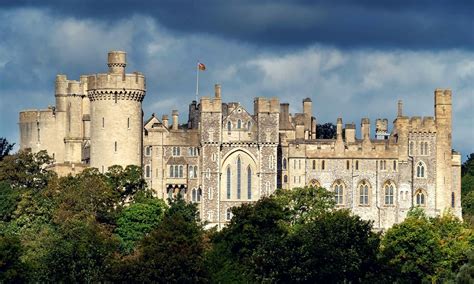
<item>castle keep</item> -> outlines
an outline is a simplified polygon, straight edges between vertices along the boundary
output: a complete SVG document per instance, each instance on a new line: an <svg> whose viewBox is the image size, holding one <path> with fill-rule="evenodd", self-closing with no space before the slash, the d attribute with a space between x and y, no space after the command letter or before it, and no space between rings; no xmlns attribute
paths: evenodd
<svg viewBox="0 0 474 284"><path fill-rule="evenodd" d="M309 97L302 101L302 113L289 114L289 104L280 102L277 98L255 98L253 114L238 102L223 102L220 84L215 86L215 94L211 97L202 97L199 102L193 101L190 105L186 123L180 124L179 113L175 111L160 118L153 115L144 122L141 105L146 92L145 77L141 73L125 74L126 53L113 50L108 56L109 73L81 76L79 81L68 80L64 74L56 77L56 105L45 110L28 110L20 112L20 149L33 151L46 150L55 160L54 169L60 174L75 173L86 167L94 167L105 173L111 165L142 165L144 178L157 196L164 199L181 193L188 201L198 203L201 217L212 225L223 226L232 216L230 208L270 195L276 190L289 190L294 187L321 186L333 191L338 208L348 208L365 219L373 220L375 228L384 229L402 221L411 207L421 205L429 215L439 214L448 209L461 218L460 181L461 155L452 150L452 92L446 89L436 89L434 93L434 117L408 117L403 115L402 102L398 103L398 113L389 132L388 119L376 119L374 136L370 132L371 126L368 117L361 120L360 138L356 137L356 125L344 124L341 118L337 119L336 139L316 139L317 123L312 111L312 102Z"/></svg>

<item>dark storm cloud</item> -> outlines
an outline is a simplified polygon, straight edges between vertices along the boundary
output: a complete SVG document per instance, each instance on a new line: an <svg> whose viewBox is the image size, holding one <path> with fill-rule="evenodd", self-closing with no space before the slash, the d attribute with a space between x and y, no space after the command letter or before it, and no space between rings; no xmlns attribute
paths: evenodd
<svg viewBox="0 0 474 284"><path fill-rule="evenodd" d="M161 1L136 1L132 0L112 1L81 0L73 1L56 0L46 1L32 1L20 0L3 4L4 8L28 7L43 8L57 14L81 18L91 18L113 24L135 13L152 17L165 27L175 32L188 33L206 33L230 39L235 39L261 45L284 46L301 46L317 42L342 47L400 48L421 49L440 49L451 48L474 49L474 1L438 1L434 0L416 1L333 1Z"/></svg>

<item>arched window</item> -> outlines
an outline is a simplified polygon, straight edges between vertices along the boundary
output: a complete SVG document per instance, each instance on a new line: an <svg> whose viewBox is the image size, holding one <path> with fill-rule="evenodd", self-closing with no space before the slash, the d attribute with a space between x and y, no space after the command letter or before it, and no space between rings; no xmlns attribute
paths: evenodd
<svg viewBox="0 0 474 284"><path fill-rule="evenodd" d="M240 129L242 128L242 121L239 119L237 123L237 128Z"/></svg>
<svg viewBox="0 0 474 284"><path fill-rule="evenodd" d="M336 206L337 205L343 205L344 203L344 186L342 182L340 181L336 181L333 186L335 197Z"/></svg>
<svg viewBox="0 0 474 284"><path fill-rule="evenodd" d="M147 146L146 148L145 146L145 154L146 156L150 156L151 154L152 147L151 146Z"/></svg>
<svg viewBox="0 0 474 284"><path fill-rule="evenodd" d="M181 164L179 167L179 176L178 177L182 178L183 176L183 167Z"/></svg>
<svg viewBox="0 0 474 284"><path fill-rule="evenodd" d="M227 130L230 131L231 131L232 126L230 121L228 121L227 124Z"/></svg>
<svg viewBox="0 0 474 284"><path fill-rule="evenodd" d="M288 176L286 175L284 175L284 183L287 183L288 181Z"/></svg>
<svg viewBox="0 0 474 284"><path fill-rule="evenodd" d="M150 178L151 176L151 169L150 165L146 165L145 170L145 174L146 178Z"/></svg>
<svg viewBox="0 0 474 284"><path fill-rule="evenodd" d="M193 166L189 166L189 172L188 176L189 174L189 178L193 178L194 176L194 167Z"/></svg>
<svg viewBox="0 0 474 284"><path fill-rule="evenodd" d="M315 170L316 168L316 162L314 159L312 162L312 169Z"/></svg>
<svg viewBox="0 0 474 284"><path fill-rule="evenodd" d="M196 202L197 200L197 193L195 188L193 188L192 191L192 202Z"/></svg>
<svg viewBox="0 0 474 284"><path fill-rule="evenodd" d="M321 187L319 182L315 179L311 179L313 180L310 180L309 185L310 187L317 188Z"/></svg>
<svg viewBox="0 0 474 284"><path fill-rule="evenodd" d="M248 199L252 199L252 171L250 167L251 166L248 166L247 171L247 197Z"/></svg>
<svg viewBox="0 0 474 284"><path fill-rule="evenodd" d="M201 200L202 193L202 189L200 187L197 191L197 202L200 202Z"/></svg>
<svg viewBox="0 0 474 284"><path fill-rule="evenodd" d="M283 170L286 170L287 168L287 159L285 158L283 158L283 163L282 161L283 166Z"/></svg>
<svg viewBox="0 0 474 284"><path fill-rule="evenodd" d="M240 199L241 197L241 162L240 155L237 160L237 199Z"/></svg>
<svg viewBox="0 0 474 284"><path fill-rule="evenodd" d="M426 202L426 198L424 192L422 190L418 190L416 194L416 204L419 206L425 206Z"/></svg>
<svg viewBox="0 0 474 284"><path fill-rule="evenodd" d="M194 166L194 176L192 177L197 178L198 176L198 167L196 166Z"/></svg>
<svg viewBox="0 0 474 284"><path fill-rule="evenodd" d="M423 162L420 161L417 165L417 176L418 178L422 178L425 177L425 167L423 163Z"/></svg>
<svg viewBox="0 0 474 284"><path fill-rule="evenodd" d="M364 180L359 185L359 204L362 205L368 205L369 203L369 187L368 183Z"/></svg>
<svg viewBox="0 0 474 284"><path fill-rule="evenodd" d="M226 189L227 189L226 192L227 199L230 199L231 197L231 170L229 165L227 168L227 172Z"/></svg>
<svg viewBox="0 0 474 284"><path fill-rule="evenodd" d="M227 208L226 211L226 220L229 221L232 219L233 215L231 209L232 208Z"/></svg>
<svg viewBox="0 0 474 284"><path fill-rule="evenodd" d="M409 144L409 155L413 156L414 154L414 143L412 140Z"/></svg>
<svg viewBox="0 0 474 284"><path fill-rule="evenodd" d="M393 205L394 203L394 186L392 182L389 181L385 183L384 187L385 205Z"/></svg>

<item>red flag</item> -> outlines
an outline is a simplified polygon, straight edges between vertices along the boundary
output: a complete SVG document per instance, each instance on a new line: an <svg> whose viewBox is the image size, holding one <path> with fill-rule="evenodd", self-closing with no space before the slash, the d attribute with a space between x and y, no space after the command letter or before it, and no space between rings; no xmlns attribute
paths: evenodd
<svg viewBox="0 0 474 284"><path fill-rule="evenodd" d="M198 65L198 69L202 71L206 70L206 66L202 63L199 63Z"/></svg>

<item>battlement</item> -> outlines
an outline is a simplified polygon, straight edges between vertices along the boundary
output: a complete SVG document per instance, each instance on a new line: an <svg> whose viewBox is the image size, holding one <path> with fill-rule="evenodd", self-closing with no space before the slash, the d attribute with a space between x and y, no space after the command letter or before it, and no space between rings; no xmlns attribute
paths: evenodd
<svg viewBox="0 0 474 284"><path fill-rule="evenodd" d="M257 114L262 112L271 113L279 113L280 109L280 103L278 98L272 98L268 99L263 97L256 97L254 101L254 114Z"/></svg>
<svg viewBox="0 0 474 284"><path fill-rule="evenodd" d="M110 74L112 73L104 74L99 74L91 75L87 77L88 87L88 91L95 90L124 90L133 90L146 91L145 77L142 73L138 72L134 72L133 74Z"/></svg>
<svg viewBox="0 0 474 284"><path fill-rule="evenodd" d="M201 108L201 112L222 112L222 101L220 97L216 97L212 98L208 97L201 97L200 104Z"/></svg>
<svg viewBox="0 0 474 284"><path fill-rule="evenodd" d="M452 103L452 93L451 89L444 89L439 88L435 89L435 105L451 105Z"/></svg>

